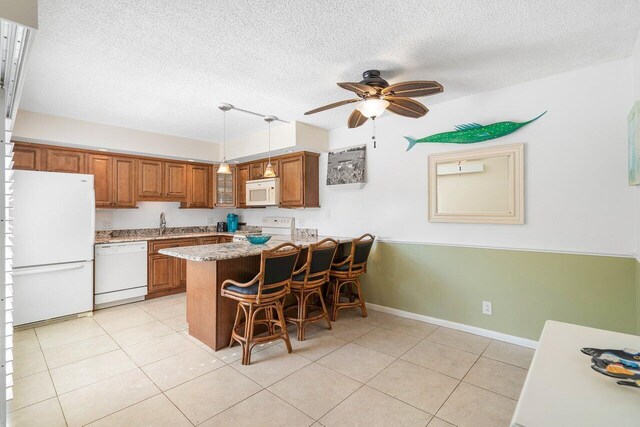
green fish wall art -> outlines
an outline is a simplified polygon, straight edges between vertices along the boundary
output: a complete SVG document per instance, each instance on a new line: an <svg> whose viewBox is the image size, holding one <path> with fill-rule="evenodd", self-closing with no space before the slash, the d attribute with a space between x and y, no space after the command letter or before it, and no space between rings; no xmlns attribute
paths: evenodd
<svg viewBox="0 0 640 427"><path fill-rule="evenodd" d="M457 125L455 131L440 133L428 136L420 139L416 139L409 137L405 137L409 143L407 150L408 151L418 143L443 143L468 144L490 140L506 136L535 121L547 112L546 111L536 117L526 122L515 122L509 121L499 122L488 125L483 125L476 123L472 123Z"/></svg>

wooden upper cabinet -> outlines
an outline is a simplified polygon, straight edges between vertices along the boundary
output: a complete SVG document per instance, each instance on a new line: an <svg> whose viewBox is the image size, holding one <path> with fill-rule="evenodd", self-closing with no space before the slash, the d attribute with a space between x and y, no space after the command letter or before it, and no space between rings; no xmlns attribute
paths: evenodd
<svg viewBox="0 0 640 427"><path fill-rule="evenodd" d="M88 157L88 173L93 174L94 178L95 199L96 207L112 207L114 202L113 179L113 157L106 155L98 155L90 154Z"/></svg>
<svg viewBox="0 0 640 427"><path fill-rule="evenodd" d="M164 191L163 182L163 162L154 160L140 159L138 162L138 197L141 199L162 199Z"/></svg>
<svg viewBox="0 0 640 427"><path fill-rule="evenodd" d="M281 197L280 206L296 207L304 205L304 155L298 155L286 159L282 159L280 163L281 168L280 181L280 193Z"/></svg>
<svg viewBox="0 0 640 427"><path fill-rule="evenodd" d="M217 173L219 166L213 166L213 180L214 184L213 187L214 207L236 207L236 196L237 192L236 187L236 180L237 170L235 166L230 166L232 174L219 174Z"/></svg>
<svg viewBox="0 0 640 427"><path fill-rule="evenodd" d="M131 207L136 207L135 186L135 159L105 155L88 154L88 173L94 174L94 185L95 191L96 207L110 208Z"/></svg>
<svg viewBox="0 0 640 427"><path fill-rule="evenodd" d="M261 179L263 178L263 174L264 172L262 162L255 162L249 164L249 180L254 180Z"/></svg>
<svg viewBox="0 0 640 427"><path fill-rule="evenodd" d="M113 157L113 202L116 207L136 207L136 169L136 163L135 159L131 158Z"/></svg>
<svg viewBox="0 0 640 427"><path fill-rule="evenodd" d="M186 202L181 203L181 207L186 208L209 208L213 207L212 180L213 180L212 173L213 167L209 165L193 165L191 164L187 166L187 198Z"/></svg>
<svg viewBox="0 0 640 427"><path fill-rule="evenodd" d="M58 149L47 148L46 151L47 158L46 163L46 170L50 172L77 173L85 173L85 154L81 151Z"/></svg>
<svg viewBox="0 0 640 427"><path fill-rule="evenodd" d="M164 179L164 197L168 199L183 201L187 199L187 165L183 163L165 162Z"/></svg>
<svg viewBox="0 0 640 427"><path fill-rule="evenodd" d="M237 190L236 194L237 198L237 207L246 207L246 183L249 179L249 165L244 165L237 167L236 182L237 180Z"/></svg>
<svg viewBox="0 0 640 427"><path fill-rule="evenodd" d="M319 207L319 155L305 152L290 155L279 158L280 196L281 194L280 207Z"/></svg>
<svg viewBox="0 0 640 427"><path fill-rule="evenodd" d="M14 162L13 169L20 170L32 170L39 171L43 170L43 162L44 150L40 147L25 143L14 143L14 154L13 158Z"/></svg>

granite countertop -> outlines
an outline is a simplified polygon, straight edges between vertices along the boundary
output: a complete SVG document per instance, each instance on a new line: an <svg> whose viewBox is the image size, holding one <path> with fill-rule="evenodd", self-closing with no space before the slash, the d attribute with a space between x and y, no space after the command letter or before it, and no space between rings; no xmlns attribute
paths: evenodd
<svg viewBox="0 0 640 427"><path fill-rule="evenodd" d="M285 242L291 241L295 244L303 247L307 247L311 244L330 237L342 243L352 242L353 238L349 237L321 236L304 238L292 241L289 237L275 235L266 244L260 245L255 245L248 242L238 242L196 246L161 249L159 253L170 256L188 260L201 262L223 260L259 255L264 250L273 248Z"/></svg>
<svg viewBox="0 0 640 427"><path fill-rule="evenodd" d="M246 234L246 232L235 232L237 233L223 232L210 231L208 232L174 233L159 235L134 235L128 236L106 237L96 237L95 244L112 243L118 243L138 241L163 240L185 238L217 236L227 236L231 237L235 234Z"/></svg>

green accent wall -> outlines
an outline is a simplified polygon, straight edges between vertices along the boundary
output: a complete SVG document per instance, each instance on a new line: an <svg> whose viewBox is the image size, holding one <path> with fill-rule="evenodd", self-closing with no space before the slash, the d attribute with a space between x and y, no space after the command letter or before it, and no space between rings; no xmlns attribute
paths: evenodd
<svg viewBox="0 0 640 427"><path fill-rule="evenodd" d="M538 340L545 321L554 320L634 334L640 332L640 264L632 258L505 250L418 244L379 242L374 245L368 264L368 271L362 279L364 295L367 302L500 332L529 339ZM481 309L482 300L492 301L493 315L483 315Z"/></svg>
<svg viewBox="0 0 640 427"><path fill-rule="evenodd" d="M636 332L639 336L640 334L640 259L636 264L636 313L637 327Z"/></svg>

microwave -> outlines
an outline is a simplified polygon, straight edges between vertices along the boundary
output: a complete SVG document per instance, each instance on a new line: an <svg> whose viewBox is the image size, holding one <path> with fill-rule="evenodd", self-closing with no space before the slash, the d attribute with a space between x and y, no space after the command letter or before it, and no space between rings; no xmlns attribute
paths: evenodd
<svg viewBox="0 0 640 427"><path fill-rule="evenodd" d="M279 178L275 177L276 178L270 178L246 181L246 206L273 206L279 204L280 194L280 185Z"/></svg>

